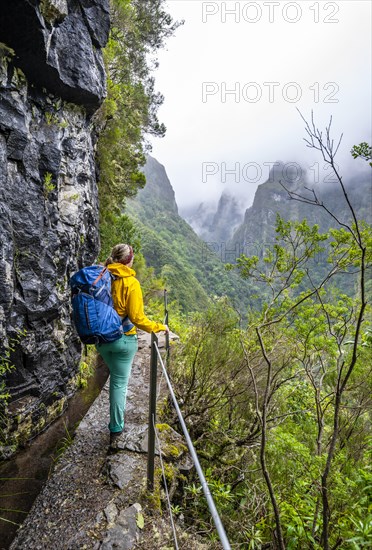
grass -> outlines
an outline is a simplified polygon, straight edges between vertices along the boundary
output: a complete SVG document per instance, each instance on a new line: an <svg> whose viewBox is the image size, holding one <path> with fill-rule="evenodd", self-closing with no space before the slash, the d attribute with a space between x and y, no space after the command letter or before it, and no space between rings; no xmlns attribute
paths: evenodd
<svg viewBox="0 0 372 550"><path fill-rule="evenodd" d="M60 440L58 444L55 452L55 456L53 458L53 462L56 463L62 456L66 451L72 444L74 440L73 436L70 432L65 421L64 422L64 426L66 435Z"/></svg>

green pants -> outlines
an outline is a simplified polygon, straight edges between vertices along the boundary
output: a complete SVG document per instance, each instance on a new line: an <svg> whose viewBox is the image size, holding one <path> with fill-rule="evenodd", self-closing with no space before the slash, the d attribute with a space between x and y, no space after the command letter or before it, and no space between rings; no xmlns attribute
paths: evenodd
<svg viewBox="0 0 372 550"><path fill-rule="evenodd" d="M110 384L109 388L110 408L110 419L109 428L111 432L121 432L124 428L124 417L126 402L127 389L133 360L138 347L137 335L123 335L120 339L111 343L101 344L97 345L97 349L108 367L110 372Z"/></svg>

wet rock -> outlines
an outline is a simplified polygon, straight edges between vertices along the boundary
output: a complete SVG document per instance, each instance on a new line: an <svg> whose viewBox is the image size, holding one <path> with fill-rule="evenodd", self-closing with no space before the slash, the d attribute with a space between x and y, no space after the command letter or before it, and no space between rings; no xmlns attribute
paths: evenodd
<svg viewBox="0 0 372 550"><path fill-rule="evenodd" d="M62 153L59 147L49 142L41 144L40 151L39 172L43 178L47 172L51 173L53 177L58 177L59 171L60 173L60 168Z"/></svg>
<svg viewBox="0 0 372 550"><path fill-rule="evenodd" d="M112 501L104 510L104 513L107 521L109 525L114 523L118 515L118 510L116 506Z"/></svg>
<svg viewBox="0 0 372 550"><path fill-rule="evenodd" d="M41 2L22 0L0 1L0 41L16 51L13 57L0 54L0 359L10 354L9 360L15 367L7 375L7 383L12 399L6 430L11 433L19 432L15 439L21 446L49 421L46 415L49 410L52 419L67 397L74 391L73 381L80 360L81 345L72 326L69 299L68 278L81 266L95 262L99 246L98 225L98 199L95 158L95 138L90 116L105 97L105 79L101 50L107 40L109 24L109 0L45 0Z"/></svg>
<svg viewBox="0 0 372 550"><path fill-rule="evenodd" d="M120 489L122 489L128 485L134 477L136 469L137 461L137 456L119 455L115 455L107 459L107 469L109 477L114 484Z"/></svg>
<svg viewBox="0 0 372 550"><path fill-rule="evenodd" d="M105 46L107 42L110 28L110 21L109 17L108 4L99 0L80 0L80 3L84 20L90 34L93 43L96 47L101 48Z"/></svg>
<svg viewBox="0 0 372 550"><path fill-rule="evenodd" d="M186 454L181 461L177 463L177 467L181 475L188 477L189 476L191 472L195 467L193 460L189 454Z"/></svg>
<svg viewBox="0 0 372 550"><path fill-rule="evenodd" d="M135 452L143 453L147 453L148 449L148 427L142 425L132 426L130 432L124 437L123 442L119 442L119 449L126 449ZM156 449L156 455L158 452Z"/></svg>
<svg viewBox="0 0 372 550"><path fill-rule="evenodd" d="M157 436L155 440L155 455L159 456L159 448L164 459L169 460L176 460L183 456L187 450L183 437L167 424L157 424ZM118 450L128 450L134 452L147 454L148 450L148 426L146 425L131 426L129 433L124 433L122 438L118 442Z"/></svg>
<svg viewBox="0 0 372 550"><path fill-rule="evenodd" d="M139 542L140 536L140 530L137 524L138 517L141 514L142 508L140 504L137 503L124 510L122 510L115 525L107 531L107 535L100 547L101 550L111 550L115 549L120 550L131 550Z"/></svg>
<svg viewBox="0 0 372 550"><path fill-rule="evenodd" d="M99 106L106 94L105 78L101 49L107 42L110 21L108 0L81 1L71 0L45 0L41 3L36 3L25 0L12 0L12 2L0 2L0 39L16 51L15 64L23 70L29 81L41 88L43 87L66 100L83 106L92 112Z"/></svg>
<svg viewBox="0 0 372 550"><path fill-rule="evenodd" d="M157 437L158 445L162 454L163 458L170 460L175 461L179 459L184 456L187 451L187 447L185 443L184 437L167 424L157 424L156 427L157 433Z"/></svg>
<svg viewBox="0 0 372 550"><path fill-rule="evenodd" d="M9 159L22 161L23 155L25 149L28 142L28 136L16 129L15 129L10 132L9 137L7 141L7 155Z"/></svg>

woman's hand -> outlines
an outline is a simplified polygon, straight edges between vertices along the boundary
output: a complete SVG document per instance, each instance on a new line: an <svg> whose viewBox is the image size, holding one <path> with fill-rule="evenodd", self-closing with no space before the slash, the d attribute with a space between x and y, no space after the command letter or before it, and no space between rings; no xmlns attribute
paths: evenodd
<svg viewBox="0 0 372 550"><path fill-rule="evenodd" d="M164 330L165 334L169 334L170 331L168 326L166 325L165 324L166 329Z"/></svg>

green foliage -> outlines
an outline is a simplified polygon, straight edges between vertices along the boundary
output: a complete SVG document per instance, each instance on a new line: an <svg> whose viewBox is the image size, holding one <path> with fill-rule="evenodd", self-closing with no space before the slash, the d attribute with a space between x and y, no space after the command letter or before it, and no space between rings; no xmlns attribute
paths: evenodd
<svg viewBox="0 0 372 550"><path fill-rule="evenodd" d="M112 30L105 54L108 82L108 97L94 120L101 137L98 141L100 217L103 260L116 242L130 241L136 248L136 267L152 311L160 313L162 307L161 288L166 283L171 299L179 304L177 322L183 327L186 318L179 312L202 311L188 318L181 344L172 356L172 374L178 396L214 497L222 513L231 541L247 548L277 547L274 533L280 525L287 549L322 548L321 533L324 528L322 512L322 484L327 476L327 511L332 517L329 533L331 547L366 548L371 540L371 512L368 496L372 484L366 451L369 440L371 394L370 387L370 329L360 312L366 311L364 291L355 294L355 280L350 275L365 269L370 261L371 231L367 224L344 222L335 229L322 224L323 232L309 221L288 222L278 216L274 246L265 250L263 256L243 256L224 273L218 259L200 248L201 243L186 224L173 212L165 212L157 198L141 206L141 222L135 206L130 207L135 223L122 214L126 199L133 196L145 185L145 177L138 169L144 164L146 147L145 133L161 136L165 130L155 114L163 98L154 92L154 81L149 72L156 62L150 57L178 27L163 10L163 1L112 0ZM189 479L182 504L185 520L207 534L211 533L211 519L196 479ZM238 298L249 310L247 328L241 329L239 316L226 297ZM371 159L370 147L363 143L352 149L353 158ZM316 260L321 254L327 257L329 269L316 266ZM342 284L343 293L330 283L336 280ZM331 472L324 473L327 463L332 464ZM154 267L146 269L144 258ZM138 254L140 238L143 255Z"/></svg>
<svg viewBox="0 0 372 550"><path fill-rule="evenodd" d="M157 110L163 100L161 95L154 92L154 80L150 73L154 63L151 56L163 45L166 38L172 34L178 25L163 9L163 0L145 3L135 0L111 0L111 15L112 25L109 40L104 52L105 63L107 75L107 97L101 108L95 116L95 123L100 135L97 152L100 169L99 188L101 239L106 250L110 247L108 242L121 242L113 238L121 231L122 220L121 216L126 198L136 194L137 190L145 185L145 178L138 168L144 164L145 134L164 135L165 127L157 120Z"/></svg>
<svg viewBox="0 0 372 550"><path fill-rule="evenodd" d="M14 448L14 443L10 441L8 436L9 422L10 418L7 409L9 400L11 396L6 385L6 375L10 372L15 369L14 356L22 340L27 334L26 329L18 329L14 336L8 336L0 345L0 447Z"/></svg>
<svg viewBox="0 0 372 550"><path fill-rule="evenodd" d="M190 418L194 437L201 435L205 424L211 422L216 429L223 430L219 413L222 404L229 402L237 394L241 395L242 391L246 384L242 371L242 366L237 329L239 324L239 318L237 314L228 304L226 299L217 299L205 312L194 314L189 321L189 325L186 342L175 349L174 354L177 378L180 385L179 393L183 403L183 410L185 418ZM226 372L230 372L230 379L225 379ZM216 444L220 442L217 434Z"/></svg>
<svg viewBox="0 0 372 550"><path fill-rule="evenodd" d="M282 303L287 300L288 292L302 288L301 284L307 274L309 261L325 250L322 244L327 240L328 235L319 233L318 225L310 226L306 220L298 221L286 221L277 214L276 233L276 244L265 249L261 260L256 256L249 257L242 255L238 258L236 264L227 266L229 270L237 269L243 279L251 279L261 285L265 285L265 293L270 301L280 299Z"/></svg>
<svg viewBox="0 0 372 550"><path fill-rule="evenodd" d="M78 388L86 388L88 384L89 379L93 376L95 370L97 354L95 346L91 345L86 345L86 352L83 357L84 360L80 361L79 368L76 379L76 383Z"/></svg>
<svg viewBox="0 0 372 550"><path fill-rule="evenodd" d="M45 111L45 118L47 125L58 124L59 122L58 116L55 114L49 111Z"/></svg>
<svg viewBox="0 0 372 550"><path fill-rule="evenodd" d="M145 525L144 517L142 513L138 512L137 515L136 520L136 524L139 529L143 529Z"/></svg>
<svg viewBox="0 0 372 550"><path fill-rule="evenodd" d="M74 438L74 437L69 430L65 422L64 423L65 433L66 435L59 441L56 449L54 455L53 461L56 462L60 459L67 450L73 444Z"/></svg>
<svg viewBox="0 0 372 550"><path fill-rule="evenodd" d="M146 195L141 192L136 200L128 202L127 210L139 231L142 245L142 252L146 259L147 263L155 268L155 273L163 279L168 290L170 300L178 303L184 311L188 313L206 308L211 298L228 295L241 310L245 311L248 304L251 305L258 300L253 297L252 284L242 280L234 273L227 273L221 261L194 232L190 226L175 212L169 210L166 200L156 199L151 194Z"/></svg>
<svg viewBox="0 0 372 550"><path fill-rule="evenodd" d="M352 148L351 153L354 159L361 158L367 161L371 161L372 157L372 148L367 142L363 142L358 145L354 145ZM369 162L370 166L372 166L372 162Z"/></svg>
<svg viewBox="0 0 372 550"><path fill-rule="evenodd" d="M182 257L178 256L176 251L178 236L173 230L173 245L169 242L174 226L168 218L168 228L172 224L172 228L167 229L166 234L157 232L157 218L152 219L151 228L141 222L138 218L134 218L135 223L139 230L141 235L142 250L148 264L154 267L156 274L164 280L167 289L171 300L176 300L187 311L198 308L197 304L202 307L208 303L208 299L207 294L199 283L194 274L188 270L182 261Z"/></svg>
<svg viewBox="0 0 372 550"><path fill-rule="evenodd" d="M4 378L6 374L15 368L15 367L12 361L12 355L14 354L22 339L26 336L27 332L25 329L18 329L14 337L8 337L6 341L2 345L0 349L0 404L2 408L7 402L10 396L7 390Z"/></svg>
<svg viewBox="0 0 372 550"><path fill-rule="evenodd" d="M114 245L118 243L131 243L132 246L136 255L140 250L141 246L140 242L139 231L135 225L127 215L121 214L116 215L112 212L106 212L105 218L101 218L100 226L101 242L101 247L99 257L100 261L104 261L109 256Z"/></svg>
<svg viewBox="0 0 372 550"><path fill-rule="evenodd" d="M84 361L82 361L79 365L79 369L77 379L77 387L79 388L83 388L87 387L88 383L88 379L93 375L94 370L89 364Z"/></svg>
<svg viewBox="0 0 372 550"><path fill-rule="evenodd" d="M5 373L9 372L16 367L10 363L9 358L10 353L9 349L6 349L4 356L1 356L0 363L0 401L2 404L6 404L10 396L10 395L6 388L6 384L4 379Z"/></svg>
<svg viewBox="0 0 372 550"><path fill-rule="evenodd" d="M53 182L53 177L52 173L48 172L47 171L44 175L43 184L43 190L45 199L47 199L48 198L50 193L55 190L56 186Z"/></svg>
<svg viewBox="0 0 372 550"><path fill-rule="evenodd" d="M216 494L231 541L253 548L272 543L276 527L261 474L262 460L259 442L265 429L265 462L277 500L285 548L298 549L321 549L322 516L321 480L327 460L334 422L336 394L340 386L349 383L339 415L338 440L329 477L328 497L333 519L329 529L330 544L334 545L341 539L345 548L368 547L370 534L369 504L365 494L370 491L367 450L369 441L371 398L369 308L358 339L356 361L351 372L347 367L352 361L361 300L357 297L352 298L332 285L332 276L347 277L349 271L361 267L361 253L355 238L342 228L330 231L331 238L306 222L289 222L277 218L277 241L262 257L241 257L234 269L266 287L266 300L261 311L251 307L246 329L240 328L236 315L227 302L218 302L199 316L193 318L184 343L173 357L172 374L199 455L208 469L212 487L216 479L223 489ZM185 517L202 531L209 532L211 527L208 512L195 483L188 486L184 503ZM329 259L329 273L321 278L314 276L307 263L324 247ZM359 228L362 247L369 248L370 228L364 223ZM367 251L363 261L370 261ZM362 479L366 489L361 490Z"/></svg>

